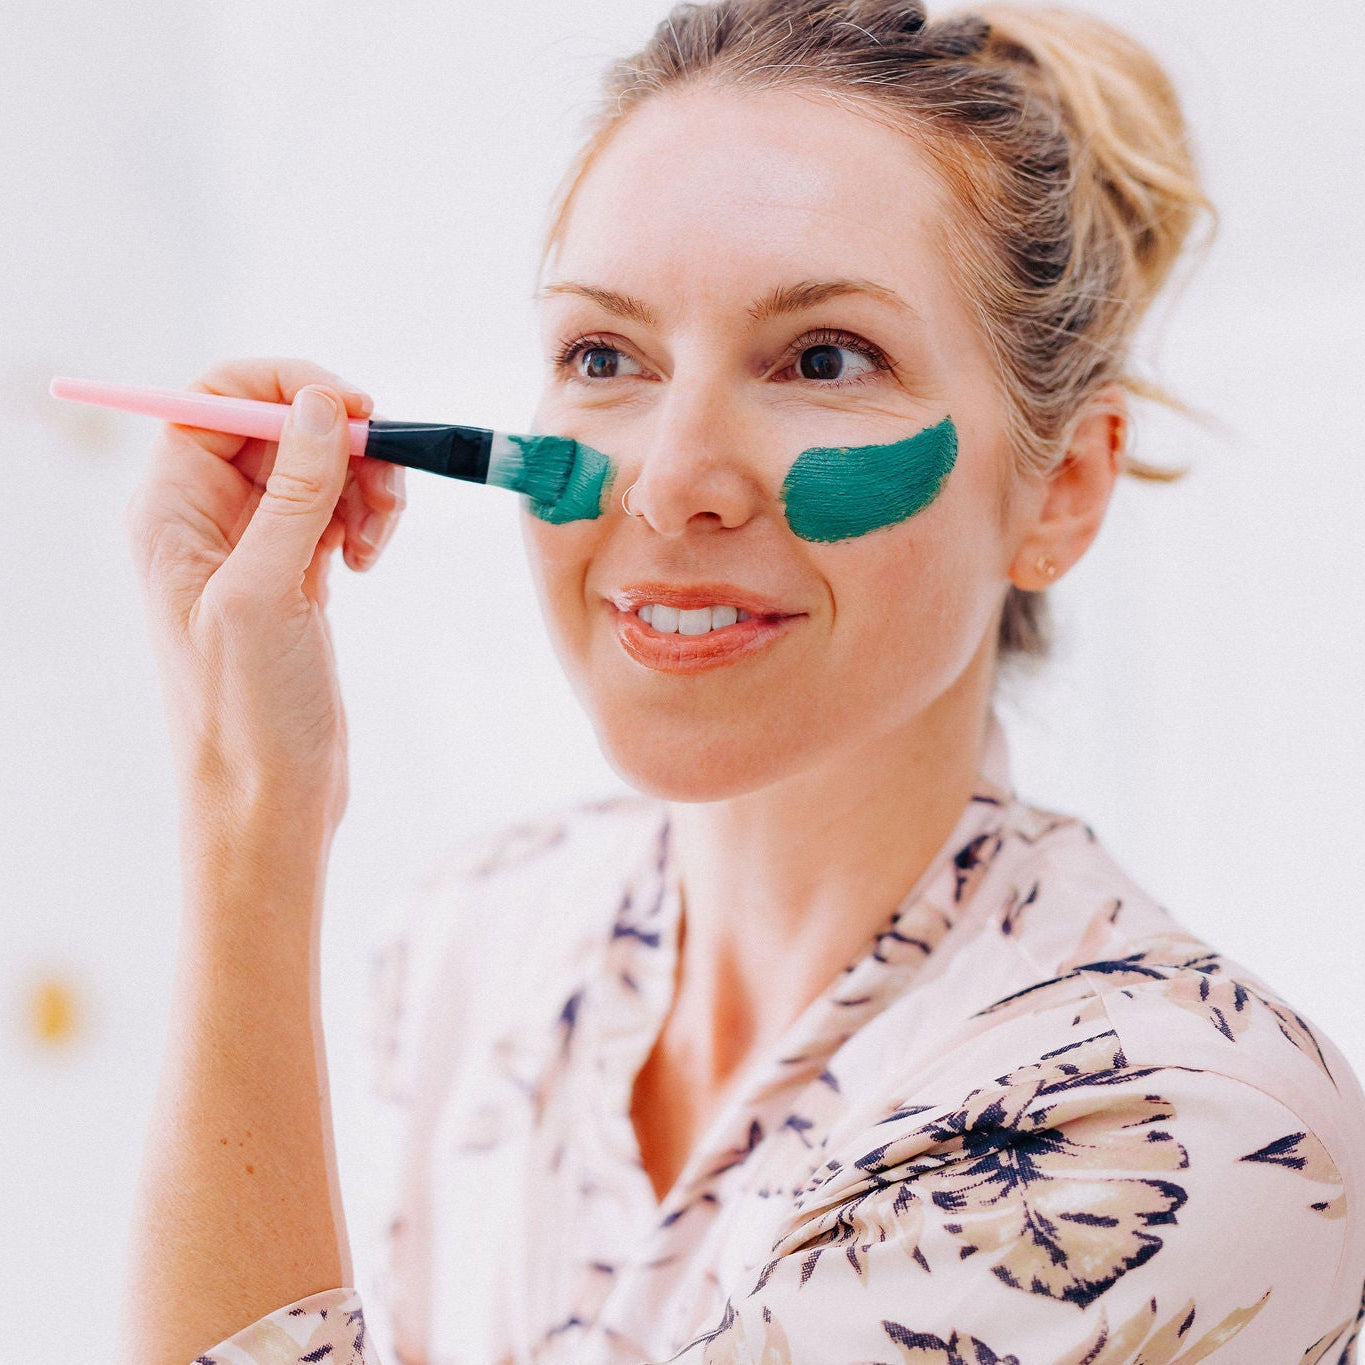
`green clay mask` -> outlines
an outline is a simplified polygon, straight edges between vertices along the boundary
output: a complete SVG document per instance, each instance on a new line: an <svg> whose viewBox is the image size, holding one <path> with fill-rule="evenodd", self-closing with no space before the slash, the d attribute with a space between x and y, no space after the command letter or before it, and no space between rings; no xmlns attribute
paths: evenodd
<svg viewBox="0 0 1365 1365"><path fill-rule="evenodd" d="M937 498L956 460L959 439L951 417L904 440L883 445L807 449L796 458L780 490L789 524L797 536L811 542L835 543L903 522L929 506ZM524 462L507 484L525 492L524 505L538 518L552 525L600 517L615 470L609 458L591 447L555 436L508 437ZM551 486L558 492L552 497L546 495Z"/></svg>
<svg viewBox="0 0 1365 1365"><path fill-rule="evenodd" d="M905 440L889 444L859 447L813 448L802 452L790 469L781 491L789 524L797 536L807 541L829 543L853 538L905 521L935 501L956 461L958 442L956 427L950 418Z"/></svg>
<svg viewBox="0 0 1365 1365"><path fill-rule="evenodd" d="M519 436L509 438L521 453L527 471L541 470L552 475L557 494L550 499L537 495L537 490L529 477L524 476L519 486L526 492L525 505L539 519L552 524L594 519L601 515L613 475L612 463L607 456L586 445L554 436Z"/></svg>

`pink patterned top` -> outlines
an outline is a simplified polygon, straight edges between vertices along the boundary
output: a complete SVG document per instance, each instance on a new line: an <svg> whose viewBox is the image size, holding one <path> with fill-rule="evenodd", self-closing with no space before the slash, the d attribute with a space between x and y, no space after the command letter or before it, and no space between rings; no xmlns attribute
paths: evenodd
<svg viewBox="0 0 1365 1365"><path fill-rule="evenodd" d="M1349 1365L1365 1314L1365 1096L1339 1049L1255 975L1190 935L1118 868L1083 822L1015 799L998 724L976 793L932 864L870 942L739 1081L661 1204L642 1166L629 1112L633 1083L670 1005L681 909L666 806L642 798L591 804L518 829L443 864L411 893L412 915L378 958L377 1053L381 1098L402 1111L404 1153L369 1326L356 1291L338 1287L280 1308L199 1357L200 1365L488 1365L910 1362L926 1365Z"/></svg>

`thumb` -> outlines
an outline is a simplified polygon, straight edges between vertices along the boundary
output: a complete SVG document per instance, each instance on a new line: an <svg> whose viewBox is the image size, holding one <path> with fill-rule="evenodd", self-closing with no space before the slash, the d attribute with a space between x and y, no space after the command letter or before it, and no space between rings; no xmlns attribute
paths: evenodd
<svg viewBox="0 0 1365 1365"><path fill-rule="evenodd" d="M327 389L314 385L301 388L294 398L280 437L276 458L263 495L238 544L244 562L261 575L262 581L280 588L300 586L344 489L349 459L349 433L342 403Z"/></svg>

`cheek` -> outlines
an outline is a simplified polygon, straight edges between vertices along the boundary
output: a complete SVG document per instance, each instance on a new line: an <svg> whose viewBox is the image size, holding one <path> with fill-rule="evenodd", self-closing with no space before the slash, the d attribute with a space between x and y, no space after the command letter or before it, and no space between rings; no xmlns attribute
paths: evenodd
<svg viewBox="0 0 1365 1365"><path fill-rule="evenodd" d="M991 626L1004 588L998 570L998 529L979 498L957 498L949 489L934 507L902 524L819 550L818 568L831 586L835 609L833 658L846 695L873 709L917 710L953 683L971 661Z"/></svg>
<svg viewBox="0 0 1365 1365"><path fill-rule="evenodd" d="M601 534L595 521L580 521L557 525L547 523L523 508L520 515L523 543L548 632L566 670L576 672L581 669L587 646L587 615L584 598L586 573L597 549Z"/></svg>

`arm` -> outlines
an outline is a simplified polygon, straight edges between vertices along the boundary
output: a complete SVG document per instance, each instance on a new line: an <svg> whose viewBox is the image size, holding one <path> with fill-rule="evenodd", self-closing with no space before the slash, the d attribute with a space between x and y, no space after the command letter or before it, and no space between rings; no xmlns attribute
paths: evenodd
<svg viewBox="0 0 1365 1365"><path fill-rule="evenodd" d="M180 787L183 900L169 1044L145 1153L121 1325L121 1359L129 1365L180 1365L265 1311L349 1279L350 1261L339 1203L319 1011L318 944L327 857L348 796L346 726L325 609L330 558L344 542L352 568L372 563L378 548L358 535L367 513L390 530L401 506L401 479L387 483L383 461L351 458L344 414L369 402L335 377L302 360L231 361L190 387L294 405L277 444L177 426L165 426L124 518L147 606Z"/></svg>
<svg viewBox="0 0 1365 1365"><path fill-rule="evenodd" d="M130 1256L121 1359L131 1365L180 1365L278 1306L352 1282L350 1255L339 1197L319 1005L317 944L326 861L311 855L317 835L262 819L263 828L233 830L206 852L189 850L215 817L187 820L186 901L166 1056L142 1169Z"/></svg>

